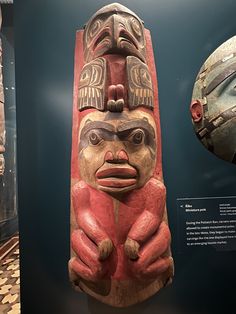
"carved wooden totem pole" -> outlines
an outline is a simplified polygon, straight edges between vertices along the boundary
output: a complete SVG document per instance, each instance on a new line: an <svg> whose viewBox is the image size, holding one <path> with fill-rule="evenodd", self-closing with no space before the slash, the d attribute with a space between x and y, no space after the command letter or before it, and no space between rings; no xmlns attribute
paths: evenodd
<svg viewBox="0 0 236 314"><path fill-rule="evenodd" d="M159 119L157 83L150 33L144 28L143 23L136 14L118 3L115 3L104 7L95 13L82 31L77 32L75 54L74 100L72 163L72 207L71 214L72 222L71 235L72 255L69 265L71 279L77 290L86 292L102 302L119 307L131 305L146 299L170 282L173 275L173 261L170 251L171 236L167 220L166 205L166 192L162 176L160 124Z"/></svg>
<svg viewBox="0 0 236 314"><path fill-rule="evenodd" d="M236 36L235 36L225 42L214 51L205 62L198 75L193 90L192 102L190 108L193 123L196 134L204 146L211 152L222 159L236 164Z"/></svg>
<svg viewBox="0 0 236 314"><path fill-rule="evenodd" d="M3 86L2 71L2 67L0 67L0 175L1 177L4 173L4 165L5 165L3 153L5 152L5 128L4 109L4 95ZM2 65L2 48L1 39L0 42L0 65ZM1 28L2 20L1 11L1 7L0 9L0 30Z"/></svg>

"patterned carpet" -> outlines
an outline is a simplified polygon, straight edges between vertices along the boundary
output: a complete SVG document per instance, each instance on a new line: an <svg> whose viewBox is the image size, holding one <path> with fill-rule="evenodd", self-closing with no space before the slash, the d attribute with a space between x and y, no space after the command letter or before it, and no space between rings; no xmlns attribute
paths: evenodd
<svg viewBox="0 0 236 314"><path fill-rule="evenodd" d="M18 241L14 241L14 242L5 252L1 254L0 259L0 314L20 314L20 280L19 275L20 277L19 262L19 246Z"/></svg>

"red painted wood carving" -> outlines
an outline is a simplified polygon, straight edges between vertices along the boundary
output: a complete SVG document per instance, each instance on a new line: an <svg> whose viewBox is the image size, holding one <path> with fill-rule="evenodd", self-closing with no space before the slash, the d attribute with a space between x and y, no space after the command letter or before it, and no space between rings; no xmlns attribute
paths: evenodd
<svg viewBox="0 0 236 314"><path fill-rule="evenodd" d="M81 290L108 304L119 307L131 305L147 298L171 281L173 274L173 262L170 251L171 236L167 220L166 205L166 192L162 176L160 123L159 118L157 82L150 32L144 28L143 23L137 15L122 5L115 3L104 7L95 13L82 31L77 31L75 56L72 169L72 184L71 237L72 255L69 265L71 279L77 290Z"/></svg>

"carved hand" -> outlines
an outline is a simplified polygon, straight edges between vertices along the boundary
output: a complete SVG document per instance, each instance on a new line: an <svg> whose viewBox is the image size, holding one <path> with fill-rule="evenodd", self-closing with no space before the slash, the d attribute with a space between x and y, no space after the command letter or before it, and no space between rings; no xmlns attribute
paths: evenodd
<svg viewBox="0 0 236 314"><path fill-rule="evenodd" d="M96 281L103 278L103 276L108 272L107 264L103 260L109 255L112 248L112 242L108 239L101 242L98 247L94 242L90 240L84 232L80 229L73 231L71 239L72 247L75 253L76 253L76 257L72 258L69 263L72 270L78 275L84 279L90 281Z"/></svg>
<svg viewBox="0 0 236 314"><path fill-rule="evenodd" d="M173 258L168 256L168 249L171 239L170 231L166 223L162 222L159 227L157 232L147 241L148 242L139 248L138 252L138 256L134 261L131 257L130 264L130 269L134 277L135 277L141 280L149 279L154 278L159 275L166 271L173 263ZM136 241L132 240L133 246Z"/></svg>

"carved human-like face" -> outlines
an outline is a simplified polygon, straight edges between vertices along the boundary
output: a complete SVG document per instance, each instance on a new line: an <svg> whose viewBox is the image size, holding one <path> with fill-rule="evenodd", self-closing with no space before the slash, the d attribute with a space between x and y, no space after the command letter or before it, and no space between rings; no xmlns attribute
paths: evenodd
<svg viewBox="0 0 236 314"><path fill-rule="evenodd" d="M94 112L87 115L82 121L80 125L79 143L79 156L80 174L82 179L94 188L110 193L123 193L143 186L152 175L155 167L156 143L156 138L155 123L152 117L148 114L137 110L132 112L114 113Z"/></svg>
<svg viewBox="0 0 236 314"><path fill-rule="evenodd" d="M105 55L106 54L115 53L125 55L132 55L137 57L144 61L145 61L145 51L144 28L142 21L131 11L119 4L113 4L105 7L97 12L86 25L84 33L84 53L86 62L89 62L94 59Z"/></svg>

